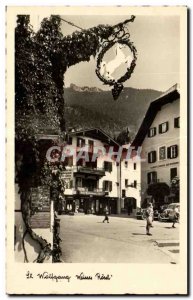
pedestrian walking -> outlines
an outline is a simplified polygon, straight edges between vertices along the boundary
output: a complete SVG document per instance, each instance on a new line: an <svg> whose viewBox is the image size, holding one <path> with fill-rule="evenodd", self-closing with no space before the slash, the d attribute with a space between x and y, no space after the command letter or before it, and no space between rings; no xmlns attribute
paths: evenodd
<svg viewBox="0 0 193 300"><path fill-rule="evenodd" d="M177 222L179 218L179 211L178 207L174 207L173 212L173 223L172 228L176 228L175 225L176 221Z"/></svg>
<svg viewBox="0 0 193 300"><path fill-rule="evenodd" d="M146 234L148 235L152 235L150 232L150 227L152 227L153 215L153 207L152 203L149 203L147 207L146 214L146 223L147 221L146 226Z"/></svg>
<svg viewBox="0 0 193 300"><path fill-rule="evenodd" d="M104 210L105 217L103 221L103 224L106 220L107 222L108 223L109 223L108 210L107 206Z"/></svg>

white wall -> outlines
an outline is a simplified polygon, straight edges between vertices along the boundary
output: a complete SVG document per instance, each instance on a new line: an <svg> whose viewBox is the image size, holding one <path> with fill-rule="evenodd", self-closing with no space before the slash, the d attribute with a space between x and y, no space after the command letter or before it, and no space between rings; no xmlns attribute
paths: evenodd
<svg viewBox="0 0 193 300"><path fill-rule="evenodd" d="M142 187L142 197L144 197L147 186L147 173L155 171L157 172L157 177L160 182L165 182L170 186L170 169L176 167L179 177L179 150L180 152L179 145L179 140L180 128L174 128L174 118L178 117L180 116L179 107L180 103L179 99L163 106L156 116L151 126L157 128L157 134L153 137L149 138L147 135L145 138L142 147L142 152L144 156L146 161L141 164L142 171L141 175ZM159 147L164 146L169 147L167 146L178 144L178 157L174 159L159 160ZM167 120L169 123L169 130L165 133L159 134L158 128L159 124L166 122ZM152 151L157 150L157 159L155 163L148 163L148 152Z"/></svg>
<svg viewBox="0 0 193 300"><path fill-rule="evenodd" d="M107 161L112 163L112 170L111 172L105 171L105 176L104 176L100 179L99 180L99 188L102 189L103 187L103 181L111 181L112 183L112 191L108 193L110 194L107 196L112 197L117 197L118 190L117 179L117 169L116 162L110 158L108 157L102 157L97 160L97 167L102 168L104 167L104 161Z"/></svg>
<svg viewBox="0 0 193 300"><path fill-rule="evenodd" d="M113 160L107 155L103 156L102 156L97 159L97 168L104 168L104 161L107 161L112 162L112 172L105 172L105 176L104 176L100 179L99 180L99 189L102 189L103 187L103 181L112 181L112 190L113 191L109 192L109 197L117 197L117 192L118 188L117 183L117 169L116 162ZM88 145L88 140L92 140L94 143L94 147L104 147L104 143L99 140L91 138L84 136L73 136L72 141L72 146L74 150L75 151L76 151L77 143L77 138L81 138L85 140L85 145ZM74 189L65 189L65 195L71 195L74 193ZM75 165L76 167L76 159L74 155L73 162L73 166L72 168L68 167L67 169L70 170L71 168L72 172ZM97 149L95 148L93 153L97 153ZM75 176L73 176L74 184L75 187Z"/></svg>
<svg viewBox="0 0 193 300"><path fill-rule="evenodd" d="M132 197L136 199L137 201L136 205L138 206L136 207L140 207L141 196L140 192L141 188L141 163L139 159L135 158L128 160L128 164L126 168L125 163L125 159L122 161L121 166L122 170L121 182L121 190L125 189L126 193L126 197ZM125 179L128 179L128 185L132 185L134 182L135 179L137 181L137 185L136 188L132 187L126 187L125 184ZM136 170L134 170L134 163L136 163ZM123 200L122 202L122 208L123 206Z"/></svg>

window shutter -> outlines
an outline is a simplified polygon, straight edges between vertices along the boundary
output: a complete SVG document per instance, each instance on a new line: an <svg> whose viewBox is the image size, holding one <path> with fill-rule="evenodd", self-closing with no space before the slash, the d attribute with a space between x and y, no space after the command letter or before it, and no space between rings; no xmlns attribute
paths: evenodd
<svg viewBox="0 0 193 300"><path fill-rule="evenodd" d="M173 178L177 176L177 168L171 168L170 171L170 180L174 179Z"/></svg>
<svg viewBox="0 0 193 300"><path fill-rule="evenodd" d="M153 182L156 183L157 181L157 172L152 172L152 174Z"/></svg>
<svg viewBox="0 0 193 300"><path fill-rule="evenodd" d="M154 137L156 134L156 127L154 127Z"/></svg>
<svg viewBox="0 0 193 300"><path fill-rule="evenodd" d="M73 157L71 155L68 159L68 166L73 166Z"/></svg>
<svg viewBox="0 0 193 300"><path fill-rule="evenodd" d="M103 191L105 191L105 181L103 181Z"/></svg>
<svg viewBox="0 0 193 300"><path fill-rule="evenodd" d="M171 147L168 147L167 150L167 158L170 159L171 157Z"/></svg>
<svg viewBox="0 0 193 300"><path fill-rule="evenodd" d="M162 125L160 123L159 128L159 133L162 133Z"/></svg>
<svg viewBox="0 0 193 300"><path fill-rule="evenodd" d="M175 158L179 157L178 156L178 145L175 145L175 154L176 152Z"/></svg>
<svg viewBox="0 0 193 300"><path fill-rule="evenodd" d="M125 198L126 195L125 190L124 188L122 191L122 198Z"/></svg>
<svg viewBox="0 0 193 300"><path fill-rule="evenodd" d="M112 183L113 182L109 181L109 190L111 193L112 189Z"/></svg>
<svg viewBox="0 0 193 300"><path fill-rule="evenodd" d="M156 151L153 151L153 162L156 162Z"/></svg>
<svg viewBox="0 0 193 300"><path fill-rule="evenodd" d="M167 120L166 125L166 133L168 131L169 127L169 122Z"/></svg>
<svg viewBox="0 0 193 300"><path fill-rule="evenodd" d="M177 128L178 128L178 118L174 118L174 127Z"/></svg>
<svg viewBox="0 0 193 300"><path fill-rule="evenodd" d="M68 136L68 145L72 145L72 137Z"/></svg>
<svg viewBox="0 0 193 300"><path fill-rule="evenodd" d="M151 173L148 173L147 176L147 184L150 184L151 180Z"/></svg>
<svg viewBox="0 0 193 300"><path fill-rule="evenodd" d="M150 151L148 154L148 163L150 163Z"/></svg>

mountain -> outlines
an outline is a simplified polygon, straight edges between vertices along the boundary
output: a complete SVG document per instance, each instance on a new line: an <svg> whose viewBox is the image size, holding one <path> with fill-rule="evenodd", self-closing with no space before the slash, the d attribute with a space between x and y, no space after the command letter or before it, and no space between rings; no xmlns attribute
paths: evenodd
<svg viewBox="0 0 193 300"><path fill-rule="evenodd" d="M114 101L112 96L111 91L104 91L95 87L94 88L86 87L79 87L73 84L69 88L65 88L64 95L66 106L65 111L67 128L72 127L76 129L84 129L92 127L98 127L102 129L113 137L116 137L120 132L126 128L128 128L130 133L131 138L133 138L139 127L145 114L150 102L160 96L162 92L150 89L146 89L124 88L117 101Z"/></svg>
<svg viewBox="0 0 193 300"><path fill-rule="evenodd" d="M70 86L71 89L75 91L82 92L101 92L104 91L96 87L87 87L89 86L80 87L72 83Z"/></svg>

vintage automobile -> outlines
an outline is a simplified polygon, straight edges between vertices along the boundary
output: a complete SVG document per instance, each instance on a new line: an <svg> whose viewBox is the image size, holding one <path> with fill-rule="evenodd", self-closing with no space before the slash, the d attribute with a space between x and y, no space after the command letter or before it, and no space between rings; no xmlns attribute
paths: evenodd
<svg viewBox="0 0 193 300"><path fill-rule="evenodd" d="M136 213L136 218L139 219L143 220L146 219L146 208L142 209L143 208L139 208ZM156 209L155 208L153 215L153 220L158 220L159 215L159 211Z"/></svg>
<svg viewBox="0 0 193 300"><path fill-rule="evenodd" d="M139 208L138 210L137 208L136 214L136 218L139 219L144 220L146 217L146 209Z"/></svg>
<svg viewBox="0 0 193 300"><path fill-rule="evenodd" d="M177 208L178 208L179 213L180 211L180 204L178 203L171 203L159 214L158 219L158 220L162 222L163 221L173 221L175 213L174 209ZM178 221L179 223L179 219L178 217Z"/></svg>
<svg viewBox="0 0 193 300"><path fill-rule="evenodd" d="M158 209L155 209L153 214L153 218L154 220L158 220L159 214L160 214Z"/></svg>

